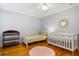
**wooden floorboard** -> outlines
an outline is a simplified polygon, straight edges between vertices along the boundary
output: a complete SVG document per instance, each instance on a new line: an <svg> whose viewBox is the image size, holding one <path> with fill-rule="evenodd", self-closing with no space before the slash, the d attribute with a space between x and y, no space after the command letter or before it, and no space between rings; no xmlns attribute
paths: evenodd
<svg viewBox="0 0 79 59"><path fill-rule="evenodd" d="M34 47L39 46L46 46L54 50L56 54L56 56L79 56L79 51L77 50L72 53L72 52L59 47L49 44L46 43L48 42L42 41L44 42L34 43L29 44L29 48L26 47L25 44L19 44L15 46L6 48L3 48L2 51L4 52L3 56L29 56L29 50Z"/></svg>

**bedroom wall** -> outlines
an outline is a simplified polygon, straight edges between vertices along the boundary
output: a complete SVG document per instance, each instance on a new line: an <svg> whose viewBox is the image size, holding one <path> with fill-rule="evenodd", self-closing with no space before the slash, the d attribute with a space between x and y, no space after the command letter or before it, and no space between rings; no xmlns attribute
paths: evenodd
<svg viewBox="0 0 79 59"><path fill-rule="evenodd" d="M28 35L34 35L39 33L40 32L41 24L41 19L36 17L30 16L25 15L13 12L10 11L0 10L0 46L2 46L2 32L6 30L16 30L20 32L21 34L21 36Z"/></svg>
<svg viewBox="0 0 79 59"><path fill-rule="evenodd" d="M55 32L74 32L79 33L79 27L78 29L79 25L79 6L72 8L58 13L54 14L51 15L46 17L42 18L43 22L42 21L43 26L42 27L42 31ZM69 25L67 27L63 28L62 29L59 25L59 21L64 18L67 19L69 23Z"/></svg>

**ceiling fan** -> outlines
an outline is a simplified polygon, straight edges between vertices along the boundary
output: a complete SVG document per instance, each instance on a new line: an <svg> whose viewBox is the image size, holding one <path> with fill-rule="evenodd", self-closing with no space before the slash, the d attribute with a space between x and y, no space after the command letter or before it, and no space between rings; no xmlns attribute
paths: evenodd
<svg viewBox="0 0 79 59"><path fill-rule="evenodd" d="M48 6L47 3L43 3L42 8L42 10L48 10Z"/></svg>

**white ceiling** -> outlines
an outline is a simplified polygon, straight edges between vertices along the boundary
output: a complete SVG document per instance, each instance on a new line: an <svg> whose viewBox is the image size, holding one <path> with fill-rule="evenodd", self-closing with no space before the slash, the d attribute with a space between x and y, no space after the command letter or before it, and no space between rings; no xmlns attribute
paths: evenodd
<svg viewBox="0 0 79 59"><path fill-rule="evenodd" d="M42 10L41 6L42 8L42 3L0 3L0 9L2 9L15 12L27 15L38 17L44 17L58 12L68 9L72 7L78 6L79 4L75 3L77 4L74 3L70 4L71 3L47 3L48 7L48 10L44 10L46 11Z"/></svg>

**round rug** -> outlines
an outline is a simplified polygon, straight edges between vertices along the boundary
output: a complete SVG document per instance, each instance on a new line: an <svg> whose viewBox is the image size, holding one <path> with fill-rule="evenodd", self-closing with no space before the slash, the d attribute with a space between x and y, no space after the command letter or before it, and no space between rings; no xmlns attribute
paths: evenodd
<svg viewBox="0 0 79 59"><path fill-rule="evenodd" d="M43 46L38 46L33 48L29 51L29 55L32 56L55 56L55 54L54 50L53 50L50 48Z"/></svg>

